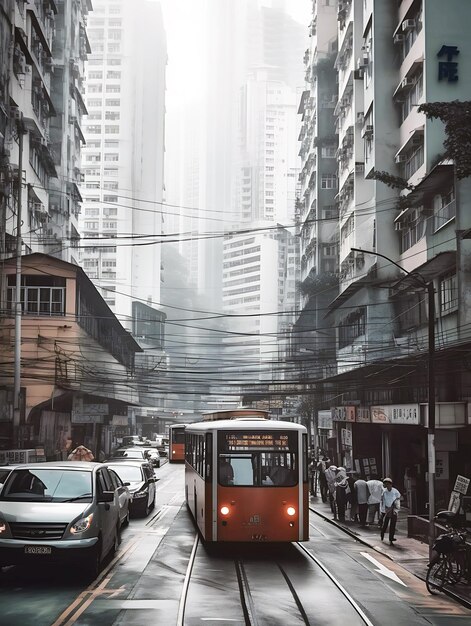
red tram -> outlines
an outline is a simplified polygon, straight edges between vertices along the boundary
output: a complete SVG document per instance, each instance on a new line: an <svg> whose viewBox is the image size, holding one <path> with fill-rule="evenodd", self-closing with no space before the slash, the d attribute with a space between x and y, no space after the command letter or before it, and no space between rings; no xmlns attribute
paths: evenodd
<svg viewBox="0 0 471 626"><path fill-rule="evenodd" d="M213 542L289 542L308 540L308 485L307 462L307 430L302 426L289 422L273 421L259 417L246 417L251 412L247 410L235 418L190 424L185 428L185 484L187 504L204 539ZM232 413L228 410L225 414L229 417Z"/></svg>
<svg viewBox="0 0 471 626"><path fill-rule="evenodd" d="M185 430L186 424L174 424L169 426L169 447L168 458L170 463L175 462L184 462L185 458Z"/></svg>

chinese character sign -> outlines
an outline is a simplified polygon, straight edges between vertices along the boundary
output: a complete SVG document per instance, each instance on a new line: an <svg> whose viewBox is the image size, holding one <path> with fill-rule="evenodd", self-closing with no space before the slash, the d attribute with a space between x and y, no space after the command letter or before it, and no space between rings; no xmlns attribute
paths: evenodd
<svg viewBox="0 0 471 626"><path fill-rule="evenodd" d="M456 60L454 62L453 58L459 55L459 50L457 46L443 45L437 54L437 58L441 59L438 64L438 80L440 81L445 80L452 83L458 81L458 64Z"/></svg>

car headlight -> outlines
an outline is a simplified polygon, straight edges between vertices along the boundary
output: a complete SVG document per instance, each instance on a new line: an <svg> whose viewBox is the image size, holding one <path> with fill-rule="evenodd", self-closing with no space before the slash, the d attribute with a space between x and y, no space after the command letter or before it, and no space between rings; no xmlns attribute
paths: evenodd
<svg viewBox="0 0 471 626"><path fill-rule="evenodd" d="M93 518L93 514L91 514L86 517L82 518L73 524L70 530L71 534L76 534L84 532L90 528Z"/></svg>
<svg viewBox="0 0 471 626"><path fill-rule="evenodd" d="M145 488L145 489L138 491L133 494L133 498L142 498L147 496L148 494L148 488Z"/></svg>
<svg viewBox="0 0 471 626"><path fill-rule="evenodd" d="M5 534L8 530L8 526L5 520L4 520L0 518L0 535Z"/></svg>

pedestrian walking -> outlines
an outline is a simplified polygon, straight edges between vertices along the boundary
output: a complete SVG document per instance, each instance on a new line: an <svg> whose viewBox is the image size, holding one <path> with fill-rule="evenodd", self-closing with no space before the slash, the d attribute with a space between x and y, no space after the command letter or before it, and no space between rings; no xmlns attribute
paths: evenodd
<svg viewBox="0 0 471 626"><path fill-rule="evenodd" d="M345 514L348 498L350 491L349 487L345 468L339 467L336 474L335 483L335 499L337 508L338 518L340 522L345 522Z"/></svg>
<svg viewBox="0 0 471 626"><path fill-rule="evenodd" d="M328 498L328 487L327 483L326 474L327 465L331 461L325 456L317 463L317 468L319 483L320 494L323 502L326 503Z"/></svg>
<svg viewBox="0 0 471 626"><path fill-rule="evenodd" d="M367 481L367 486L369 491L368 504L368 524L373 526L377 515L378 521L378 526L380 521L380 503L383 490L383 484L375 474L371 479Z"/></svg>
<svg viewBox="0 0 471 626"><path fill-rule="evenodd" d="M316 466L317 466L316 462L314 458L312 458L309 464L308 471L309 469L309 487L310 495L312 496L316 496L315 483Z"/></svg>
<svg viewBox="0 0 471 626"><path fill-rule="evenodd" d="M328 488L328 496L331 509L335 519L337 519L337 512L335 498L335 479L337 472L337 467L334 465L330 465L326 470L325 475Z"/></svg>
<svg viewBox="0 0 471 626"><path fill-rule="evenodd" d="M391 546L396 541L395 536L395 532L398 514L400 507L400 502L401 494L397 489L393 487L393 483L391 478L385 478L383 481L383 492L381 497L380 508L383 518L381 529L381 540L383 540L389 524L389 541Z"/></svg>
<svg viewBox="0 0 471 626"><path fill-rule="evenodd" d="M368 508L368 500L370 493L366 482L362 476L357 480L355 482L354 487L356 494L359 522L361 527L366 527L366 523Z"/></svg>
<svg viewBox="0 0 471 626"><path fill-rule="evenodd" d="M356 491L354 486L357 480L357 476L355 472L351 471L347 471L347 479L350 493L348 494L347 499L350 505L350 521L354 522L358 521L358 504Z"/></svg>

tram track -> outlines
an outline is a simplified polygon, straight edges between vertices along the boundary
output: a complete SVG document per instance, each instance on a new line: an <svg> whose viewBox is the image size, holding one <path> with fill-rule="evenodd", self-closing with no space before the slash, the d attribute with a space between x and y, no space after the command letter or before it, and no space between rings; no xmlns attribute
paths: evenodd
<svg viewBox="0 0 471 626"><path fill-rule="evenodd" d="M206 551L204 556L200 554L202 561L196 565L200 546L209 547L202 543L196 534L186 571L180 599L177 621L177 626L184 626L192 623L191 614L196 609L188 604L192 582L196 585L202 584L201 576L196 575L193 581L192 576L196 569L206 572L221 571L215 566L222 555L223 560L234 564L236 585L227 580L227 590L223 589L226 599L231 588L233 592L231 598L234 616L227 615L227 622L243 623L247 626L266 626L267 624L286 623L281 612L277 621L269 614L277 603L283 606L283 611L290 616L290 623L308 626L320 623L306 590L306 580L293 566L292 559L271 559L262 554L247 557L230 555L235 546L229 547L229 555L223 555L228 546L220 545L221 551L214 560ZM337 590L354 611L359 622L365 626L375 626L355 600L329 570L321 560L303 545L297 542L290 545L310 564L314 563L316 567ZM206 573L204 583L213 592L217 589L222 593L221 578L212 581ZM186 612L190 613L190 618L186 621ZM210 551L214 552L215 546L211 545ZM315 578L311 585L316 586Z"/></svg>

